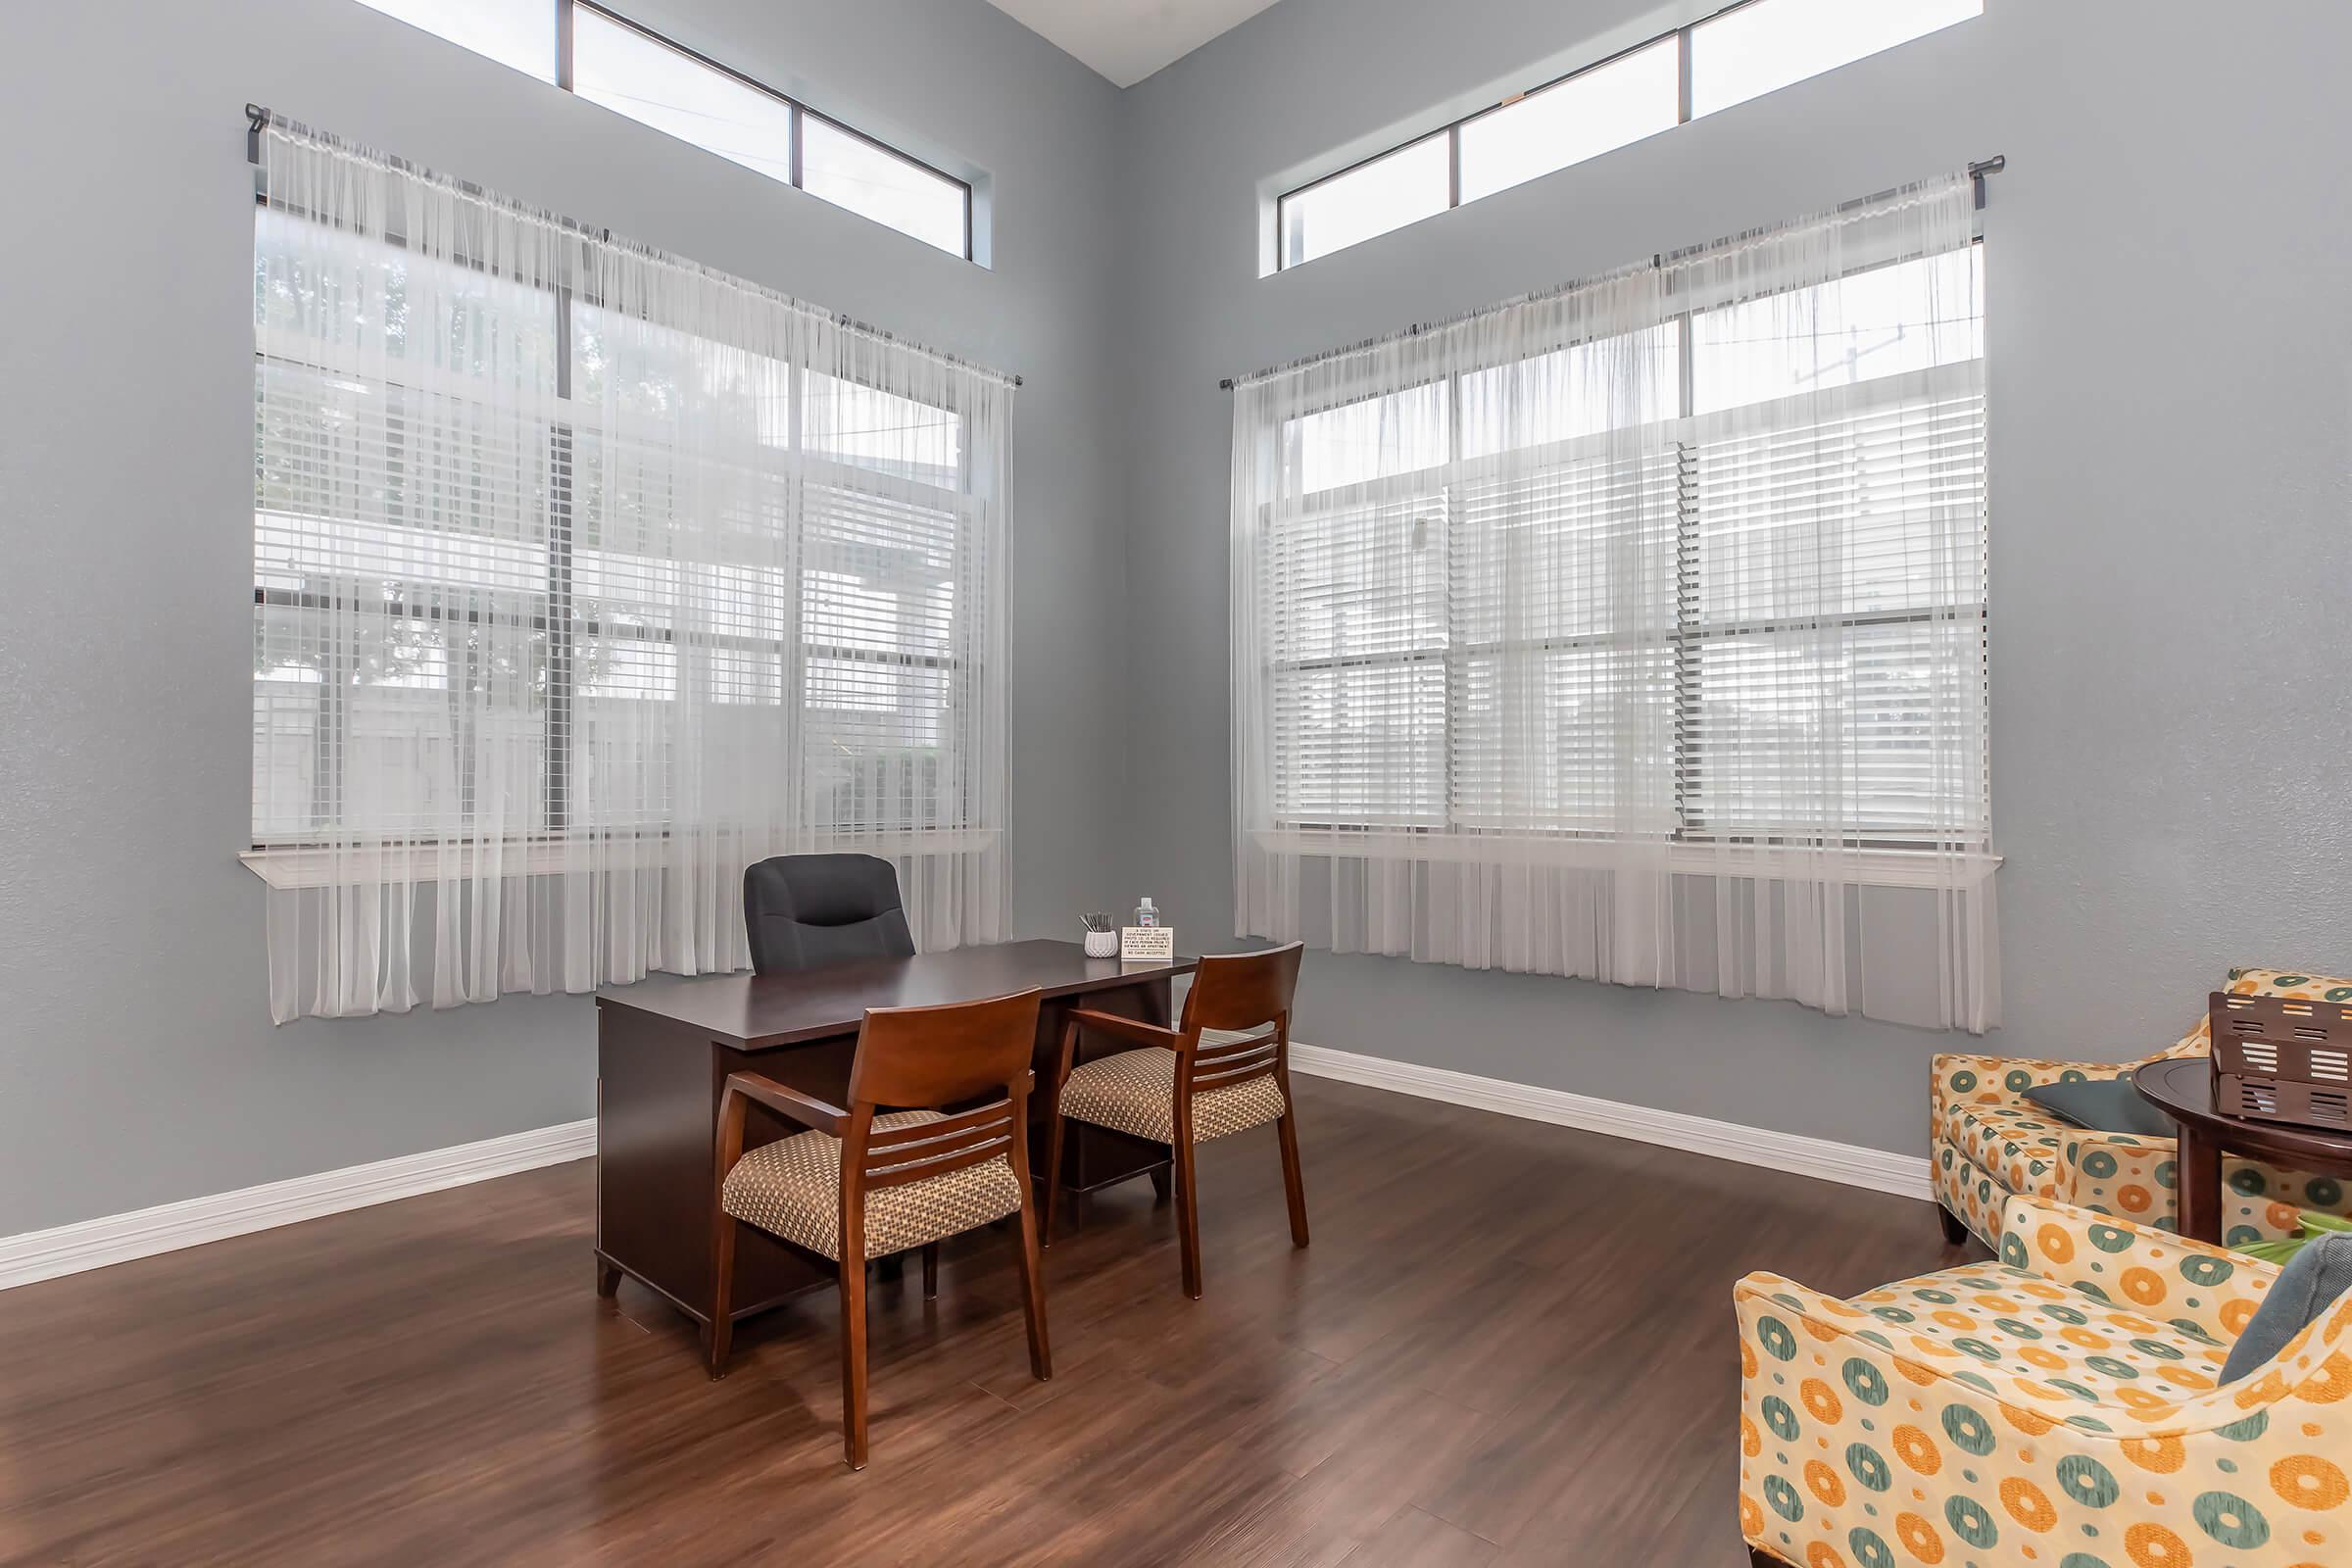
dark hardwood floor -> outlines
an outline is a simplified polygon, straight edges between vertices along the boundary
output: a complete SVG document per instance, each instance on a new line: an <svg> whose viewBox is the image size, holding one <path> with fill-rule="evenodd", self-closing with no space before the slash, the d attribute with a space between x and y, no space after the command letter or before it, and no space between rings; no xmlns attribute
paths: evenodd
<svg viewBox="0 0 2352 1568"><path fill-rule="evenodd" d="M1221 1140L1201 1152L1205 1299L1181 1295L1171 1212L1142 1181L1071 1205L1046 1262L1055 1379L1029 1379L1013 1256L1000 1232L950 1243L939 1300L922 1301L918 1269L872 1292L872 1466L855 1475L841 1465L835 1295L828 1291L740 1329L731 1375L710 1383L688 1323L632 1281L609 1303L593 1291L591 1166L576 1162L0 1294L0 1562L54 1563L983 1564L1658 1565L1738 1568L1734 1278L1765 1266L1840 1295L1954 1261L1927 1204L1303 1077L1298 1084L1313 1248L1292 1251L1272 1130Z"/></svg>

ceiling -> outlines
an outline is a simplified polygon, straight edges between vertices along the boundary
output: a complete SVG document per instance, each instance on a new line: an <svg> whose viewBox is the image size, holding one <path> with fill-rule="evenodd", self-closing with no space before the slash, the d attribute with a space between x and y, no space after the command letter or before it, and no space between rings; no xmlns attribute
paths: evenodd
<svg viewBox="0 0 2352 1568"><path fill-rule="evenodd" d="M1271 5L1274 0L990 0L996 6L1122 88L1132 85Z"/></svg>

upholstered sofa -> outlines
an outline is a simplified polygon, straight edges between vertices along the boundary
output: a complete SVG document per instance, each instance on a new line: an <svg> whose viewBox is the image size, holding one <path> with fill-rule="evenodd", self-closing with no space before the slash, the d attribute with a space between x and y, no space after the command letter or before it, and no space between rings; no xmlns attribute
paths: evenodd
<svg viewBox="0 0 2352 1568"><path fill-rule="evenodd" d="M1948 1236L1958 1241L1962 1226L1997 1249L2004 1202L2011 1194L2046 1198L2162 1229L2176 1229L2176 1147L2173 1138L2091 1132L2070 1126L2022 1098L2034 1086L2119 1073L2128 1063L2054 1061L1950 1054L1936 1055L1931 1076L1932 1170ZM2352 1213L2343 1182L2226 1155L2224 1240L2230 1244L2293 1234L2299 1208ZM2282 970L2230 969L2221 988L2237 994L2352 1000L2352 981ZM2201 1012L2192 1030L2157 1056L2206 1055L2210 1051L2209 1021Z"/></svg>
<svg viewBox="0 0 2352 1568"><path fill-rule="evenodd" d="M1965 1563L2075 1568L2282 1568L2352 1561L2352 1296L2341 1298L2269 1361L2229 1385L2218 1382L2222 1365L2278 1270L2241 1255L2068 1205L2016 1196L2005 1199L2001 1255L1837 1300L1771 1274L1750 1274L1735 1288L1742 1376L1739 1514L1754 1561L1809 1568L1954 1568Z"/></svg>

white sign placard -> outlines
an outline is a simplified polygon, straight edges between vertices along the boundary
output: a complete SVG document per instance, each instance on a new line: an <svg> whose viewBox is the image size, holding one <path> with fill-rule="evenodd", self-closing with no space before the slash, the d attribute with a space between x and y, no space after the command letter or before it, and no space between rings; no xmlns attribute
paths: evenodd
<svg viewBox="0 0 2352 1568"><path fill-rule="evenodd" d="M1123 962L1170 962L1174 956L1173 928L1168 926L1130 927L1120 929L1120 957Z"/></svg>

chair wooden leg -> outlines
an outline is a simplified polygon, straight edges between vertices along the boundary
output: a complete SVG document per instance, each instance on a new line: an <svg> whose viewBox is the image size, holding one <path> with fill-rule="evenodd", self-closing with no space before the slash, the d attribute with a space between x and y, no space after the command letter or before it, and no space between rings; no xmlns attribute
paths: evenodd
<svg viewBox="0 0 2352 1568"><path fill-rule="evenodd" d="M1047 1330L1039 1241L1032 1204L1025 1200L1018 1211L1019 1233L1017 1244L1029 1351L1033 1374L1039 1381L1049 1381L1053 1375Z"/></svg>
<svg viewBox="0 0 2352 1568"><path fill-rule="evenodd" d="M1054 1220L1060 1184L1065 1121L1056 1106L1049 1112L1049 1132L1043 1181L1043 1209L1039 1240L1040 1248L1050 1249L1054 1235Z"/></svg>
<svg viewBox="0 0 2352 1568"><path fill-rule="evenodd" d="M597 1259L596 1292L599 1297L609 1298L615 1297L622 1270L600 1257Z"/></svg>
<svg viewBox="0 0 2352 1568"><path fill-rule="evenodd" d="M738 1221L721 1208L716 1219L713 1252L713 1282L711 1315L705 1334L710 1377L715 1380L724 1376L731 1346L731 1289L734 1270Z"/></svg>
<svg viewBox="0 0 2352 1568"><path fill-rule="evenodd" d="M1171 1168L1166 1165L1158 1165L1151 1168L1149 1175L1154 1194L1155 1206L1167 1204L1171 1198Z"/></svg>
<svg viewBox="0 0 2352 1568"><path fill-rule="evenodd" d="M1303 1249L1310 1244L1294 1115L1284 1114L1276 1123L1284 1177L1291 1234L1295 1248Z"/></svg>
<svg viewBox="0 0 2352 1568"><path fill-rule="evenodd" d="M840 1284L843 1316L842 1364L845 1455L851 1470L862 1470L867 1463L868 1442L866 1271L863 1258L845 1257L840 1264Z"/></svg>
<svg viewBox="0 0 2352 1568"><path fill-rule="evenodd" d="M1199 1299L1202 1294L1198 1216L1198 1199L1194 1149L1189 1136L1189 1128L1179 1127L1179 1142L1174 1148L1174 1184L1184 1290L1189 1298Z"/></svg>
<svg viewBox="0 0 2352 1568"><path fill-rule="evenodd" d="M1936 1207L1943 1239L1946 1245L1957 1246L1965 1242L1972 1234L1961 1219L1947 1206L1938 1201Z"/></svg>
<svg viewBox="0 0 2352 1568"><path fill-rule="evenodd" d="M922 1271L923 1293L925 1300L936 1299L938 1293L938 1275L940 1252L940 1243L934 1242L924 1246L922 1250Z"/></svg>
<svg viewBox="0 0 2352 1568"><path fill-rule="evenodd" d="M1782 1559L1760 1547L1751 1546L1747 1547L1752 1568L1788 1568Z"/></svg>

